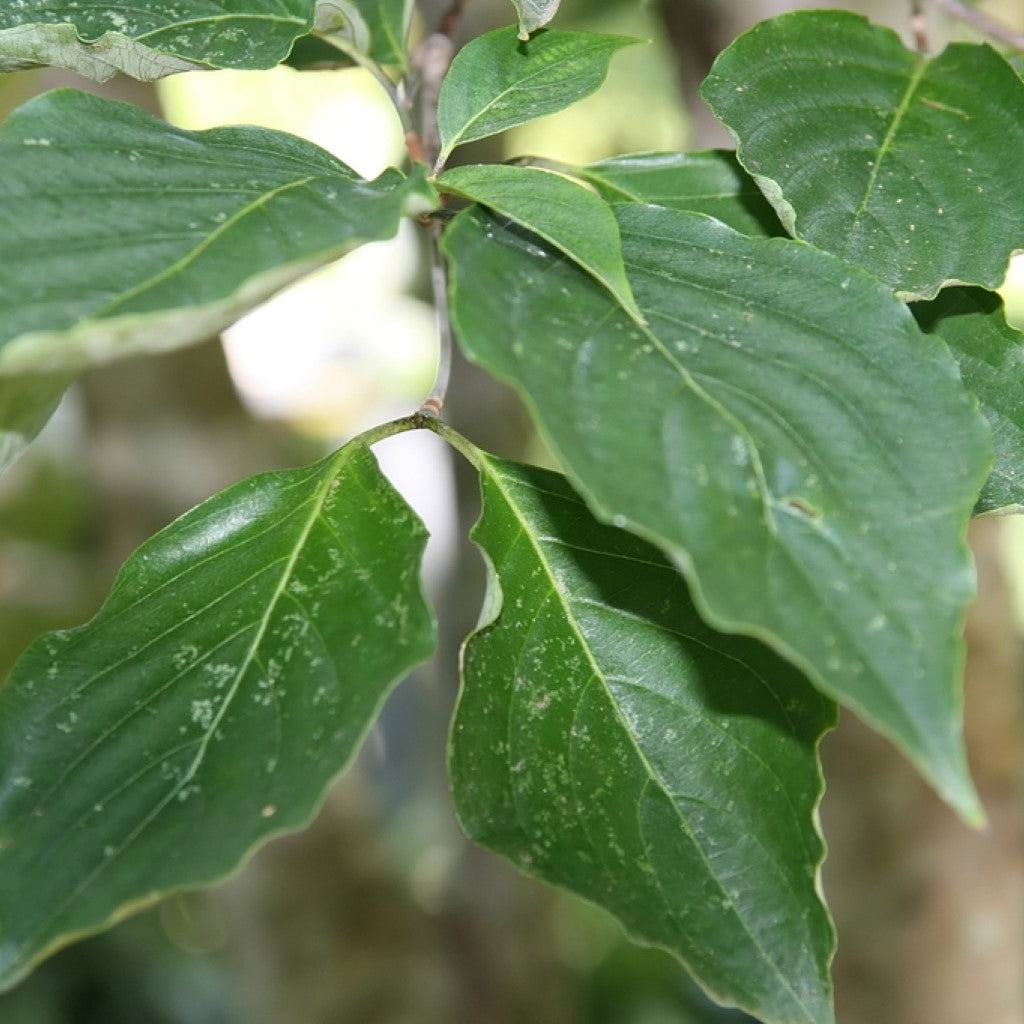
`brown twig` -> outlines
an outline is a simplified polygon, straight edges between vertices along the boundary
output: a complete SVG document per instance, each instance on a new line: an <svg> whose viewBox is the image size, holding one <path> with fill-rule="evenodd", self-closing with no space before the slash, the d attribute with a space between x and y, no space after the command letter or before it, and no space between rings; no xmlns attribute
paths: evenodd
<svg viewBox="0 0 1024 1024"><path fill-rule="evenodd" d="M411 55L411 64L415 74L409 79L398 84L398 106L408 114L418 104L418 129L403 119L407 151L413 160L428 163L437 174L440 143L437 131L437 116L440 87L455 54L455 39L463 12L465 0L451 0L440 20L437 31L426 37Z"/></svg>
<svg viewBox="0 0 1024 1024"><path fill-rule="evenodd" d="M1017 50L1024 51L1024 34L980 11L957 0L927 0L934 6L944 11L952 17L969 25L981 34Z"/></svg>
<svg viewBox="0 0 1024 1024"><path fill-rule="evenodd" d="M438 163L441 146L438 128L438 107L441 85L453 58L455 47L451 38L443 33L437 32L428 36L417 48L412 58L412 63L418 74L419 132L425 162L432 165L435 175L440 169Z"/></svg>
<svg viewBox="0 0 1024 1024"><path fill-rule="evenodd" d="M417 73L419 108L419 132L414 140L406 139L410 152L430 165L435 176L442 169L441 142L438 124L438 109L441 85L455 54L455 39L463 11L464 0L451 0L439 23L437 31L424 39L413 55L412 63ZM448 304L447 268L439 247L441 227L438 222L431 225L431 276L437 315L439 350L438 365L433 388L418 412L422 417L437 418L442 411L451 373L453 341Z"/></svg>
<svg viewBox="0 0 1024 1024"><path fill-rule="evenodd" d="M924 0L911 0L911 12L910 25L915 47L919 54L924 55L929 52L928 37L928 24L924 6Z"/></svg>
<svg viewBox="0 0 1024 1024"><path fill-rule="evenodd" d="M450 39L454 40L457 33L463 12L464 6L464 0L452 0L442 17L439 23L437 31Z"/></svg>

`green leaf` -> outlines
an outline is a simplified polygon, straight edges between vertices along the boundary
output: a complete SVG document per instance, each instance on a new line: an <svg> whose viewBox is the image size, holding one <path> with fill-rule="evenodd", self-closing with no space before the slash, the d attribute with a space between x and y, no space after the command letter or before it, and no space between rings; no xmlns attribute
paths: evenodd
<svg viewBox="0 0 1024 1024"><path fill-rule="evenodd" d="M357 66L352 58L332 43L316 33L303 36L296 40L284 63L297 70L324 70Z"/></svg>
<svg viewBox="0 0 1024 1024"><path fill-rule="evenodd" d="M140 80L153 80L169 74L200 68L270 68L286 58L295 40L317 28L336 29L351 12L347 0L171 0L131 5L115 2L75 3L59 0L17 0L0 10L0 72L43 65L61 66L102 82L120 71Z"/></svg>
<svg viewBox="0 0 1024 1024"><path fill-rule="evenodd" d="M7 469L18 457L51 417L70 381L70 377L58 375L54 376L34 376L14 378L0 378L0 473Z"/></svg>
<svg viewBox="0 0 1024 1024"><path fill-rule="evenodd" d="M457 145L480 139L565 108L597 90L604 81L610 60L616 51L637 41L628 37L544 30L527 41L517 41L515 28L505 28L476 37L458 52L441 87L438 116L443 161Z"/></svg>
<svg viewBox="0 0 1024 1024"><path fill-rule="evenodd" d="M947 349L922 335L906 306L871 276L800 242L746 237L709 218L650 206L616 206L631 285L650 329L642 330L588 276L474 209L458 215L443 242L451 265L451 305L457 335L471 358L518 388L568 475L600 517L629 528L662 547L690 580L697 605L716 628L761 637L806 673L823 691L850 705L902 747L944 796L971 820L981 816L963 755L960 721L961 626L975 583L963 533L988 467L988 435Z"/></svg>
<svg viewBox="0 0 1024 1024"><path fill-rule="evenodd" d="M930 298L947 283L969 283L994 288L1001 284L1011 252L1024 247L1024 176L1009 169L1024 167L1024 83L1004 59L987 46L955 44L928 61L905 49L895 34L851 13L795 12L763 23L742 36L720 55L701 91L705 99L738 140L740 161L758 180L790 232L873 272L907 298Z"/></svg>
<svg viewBox="0 0 1024 1024"><path fill-rule="evenodd" d="M317 21L321 32L299 36L284 62L297 70L354 66L360 53L377 64L407 66L408 58L405 43L412 12L412 0L321 0Z"/></svg>
<svg viewBox="0 0 1024 1024"><path fill-rule="evenodd" d="M72 371L125 354L165 350L208 338L283 287L364 242L392 237L408 204L430 207L436 197L419 172L408 180L392 169L370 183L318 147L285 134L257 128L227 128L195 133L176 128L133 107L65 89L36 98L15 112L0 131L0 251L19 253L0 277L0 374Z"/></svg>
<svg viewBox="0 0 1024 1024"><path fill-rule="evenodd" d="M512 0L517 13L519 26L518 31L518 38L524 41L528 39L530 34L550 22L558 10L560 0Z"/></svg>
<svg viewBox="0 0 1024 1024"><path fill-rule="evenodd" d="M355 0L368 28L370 39L368 56L379 64L405 66L408 62L407 56L406 39L412 13L412 0Z"/></svg>
<svg viewBox="0 0 1024 1024"><path fill-rule="evenodd" d="M1007 325L1001 298L996 294L975 288L953 288L942 291L936 299L928 303L914 304L914 313L923 329L946 342L958 360L965 385L978 398L981 409L989 423L994 441L995 462L975 508L976 515L999 511L1024 513L1024 335Z"/></svg>
<svg viewBox="0 0 1024 1024"><path fill-rule="evenodd" d="M330 783L349 762L393 684L432 652L434 628L417 577L426 531L381 474L368 450L356 441L314 466L245 480L194 509L151 539L127 561L102 611L83 628L50 634L29 648L0 692L0 984L7 988L53 950L175 890L213 883L235 869L259 842L309 822Z"/></svg>
<svg viewBox="0 0 1024 1024"><path fill-rule="evenodd" d="M437 182L439 188L476 201L505 216L554 245L594 276L635 319L643 321L631 292L623 264L618 225L607 203L587 187L560 173L537 167L489 164L462 166L447 171Z"/></svg>
<svg viewBox="0 0 1024 1024"><path fill-rule="evenodd" d="M651 203L672 209L702 213L715 217L744 234L776 236L785 233L776 215L756 184L742 168L731 151L715 150L689 153L646 153L617 157L599 162L582 169L582 174L609 203Z"/></svg>
<svg viewBox="0 0 1024 1024"><path fill-rule="evenodd" d="M815 692L794 669L756 641L714 633L701 621L678 574L656 549L625 532L597 523L560 475L481 456L484 512L473 536L489 560L492 619L468 640L463 659L463 685L452 732L450 771L458 815L470 837L510 858L524 870L591 899L616 914L634 937L675 952L714 996L774 1022L831 1022L829 969L833 948L832 930L816 884L824 849L814 821L823 786L815 748L822 733L833 724L835 706Z"/></svg>

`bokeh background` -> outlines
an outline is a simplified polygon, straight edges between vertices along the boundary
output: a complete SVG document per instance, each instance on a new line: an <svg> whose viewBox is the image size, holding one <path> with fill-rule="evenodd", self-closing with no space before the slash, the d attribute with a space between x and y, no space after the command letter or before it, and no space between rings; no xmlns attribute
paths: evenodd
<svg viewBox="0 0 1024 1024"><path fill-rule="evenodd" d="M433 532L425 573L442 626L439 656L398 689L352 770L336 785L312 828L271 843L219 889L174 897L108 932L61 952L0 1002L2 1024L705 1024L750 1020L708 1002L669 955L630 945L605 913L527 878L462 838L449 807L444 768L445 732L457 690L457 645L476 622L483 586L483 563L464 537L477 512L474 480L433 435L402 435L375 449L388 472ZM73 389L35 446L0 483L0 678L39 631L81 623L96 610L121 562L137 544L184 510L245 475L311 460L366 427L416 408L431 386L436 355L421 240L412 228L391 242L367 246L274 300L217 340L171 355L116 364L89 374ZM984 833L967 831L891 748L848 715L824 746L829 789L821 814L831 850L824 881L841 937L835 972L841 1024L1022 1024L1024 1020L1024 824L1021 625L1024 620L1024 522L996 518L976 522L972 533L983 593L969 620L967 725L972 764L991 822ZM618 32L651 40L617 55L605 89L569 110L458 153L467 163L527 153L577 163L625 152L732 145L695 93L716 54L750 23L806 4L757 0L563 0L558 27ZM120 79L100 87L52 70L0 78L0 117L36 92L68 83L132 102L189 128L249 122L305 135L369 176L402 158L401 131L378 85L362 70L315 73L276 72L185 74L150 87ZM510 458L547 460L520 406L505 389L458 361L447 417L476 442ZM462 32L467 37L514 19L509 0L469 0ZM909 1L830 4L859 11L909 37ZM1011 317L1024 326L1024 264L1019 259L1004 288ZM932 48L972 33L934 13L929 23ZM1024 2L991 0L985 11L1024 31ZM435 23L440 2L426 2L417 30Z"/></svg>

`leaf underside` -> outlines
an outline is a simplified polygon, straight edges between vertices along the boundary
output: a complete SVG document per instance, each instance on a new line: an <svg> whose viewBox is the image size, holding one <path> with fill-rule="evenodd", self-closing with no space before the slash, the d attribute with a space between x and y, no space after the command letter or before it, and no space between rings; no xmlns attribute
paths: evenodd
<svg viewBox="0 0 1024 1024"><path fill-rule="evenodd" d="M29 101L0 130L0 251L17 253L0 278L0 374L72 371L122 355L164 350L211 337L280 288L365 241L392 237L412 191L431 189L392 170L370 183L318 147L285 134L256 128L226 128L197 133L178 129L131 106L60 89Z"/></svg>
<svg viewBox="0 0 1024 1024"><path fill-rule="evenodd" d="M995 461L975 508L975 514L999 512L1024 512L1024 335L1006 324L1002 301L997 294L974 288L959 287L945 290L932 302L915 304L914 313L924 330L946 342L959 363L965 386L977 397L992 432Z"/></svg>
<svg viewBox="0 0 1024 1024"><path fill-rule="evenodd" d="M0 696L0 956L0 987L9 987L49 952L175 890L213 883L235 869L257 843L310 821L328 785L350 760L392 685L433 650L433 624L418 582L426 531L380 473L368 449L354 443L314 466L251 478L215 496L152 538L128 560L100 614L83 628L46 635L27 650Z"/></svg>
<svg viewBox="0 0 1024 1024"><path fill-rule="evenodd" d="M973 592L973 572L963 533L989 464L988 434L948 352L922 335L906 307L876 280L800 242L745 237L709 218L647 206L617 206L627 272L649 329L643 331L573 264L476 209L460 214L443 239L452 270L452 313L458 336L469 357L519 389L568 475L601 518L626 526L662 547L694 584L694 598L714 626L762 638L802 668L823 691L852 706L902 747L949 801L971 820L981 815L965 765L959 721L963 614Z"/></svg>
<svg viewBox="0 0 1024 1024"><path fill-rule="evenodd" d="M450 770L459 818L470 837L506 856L526 871L580 894L615 913L635 938L675 952L718 1000L743 1007L769 1022L831 1022L829 971L834 935L815 883L824 848L815 826L815 811L823 788L816 747L836 711L797 671L754 640L717 634L702 622L679 575L657 550L631 534L598 523L561 475L485 457L481 469L484 506L473 536L488 558L496 616L468 640L463 659L463 687L453 725Z"/></svg>
<svg viewBox="0 0 1024 1024"><path fill-rule="evenodd" d="M758 25L720 54L701 90L704 98L737 139L740 162L756 177L790 232L873 272L906 298L931 298L947 283L962 283L994 288L1001 284L1011 253L1024 247L1024 176L1006 171L1024 166L1024 83L1004 59L988 46L953 44L932 60L919 60L891 30L871 25L860 15L823 11L791 13Z"/></svg>
<svg viewBox="0 0 1024 1024"><path fill-rule="evenodd" d="M68 376L57 375L53 376L33 376L14 378L0 378L0 473L4 472L17 458L39 432L56 409L62 396L71 380Z"/></svg>
<svg viewBox="0 0 1024 1024"><path fill-rule="evenodd" d="M560 0L512 0L518 16L518 37L525 41L531 33L542 27L551 21L555 15L560 4Z"/></svg>
<svg viewBox="0 0 1024 1024"><path fill-rule="evenodd" d="M286 58L295 39L314 29L317 0L182 0L130 5L107 2L84 4L40 0L4 4L0 14L0 72L47 65L63 67L102 82L118 72L146 81L199 67L260 69L272 67Z"/></svg>

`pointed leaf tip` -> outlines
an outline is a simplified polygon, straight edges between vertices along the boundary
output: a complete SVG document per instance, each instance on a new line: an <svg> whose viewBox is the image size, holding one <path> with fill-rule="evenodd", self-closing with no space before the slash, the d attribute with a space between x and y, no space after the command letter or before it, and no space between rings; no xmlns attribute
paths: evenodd
<svg viewBox="0 0 1024 1024"><path fill-rule="evenodd" d="M0 377L0 473L4 472L20 455L40 431L55 411L71 379L65 375L50 376L32 376L12 378Z"/></svg>
<svg viewBox="0 0 1024 1024"><path fill-rule="evenodd" d="M246 479L197 507L151 539L126 562L104 607L87 626L42 637L22 657L0 694L0 904L3 908L0 988L9 987L53 950L175 890L214 883L233 871L257 844L309 822L330 783L349 762L391 688L433 650L434 628L418 576L427 531L385 479L369 451L355 441L317 465Z"/></svg>
<svg viewBox="0 0 1024 1024"><path fill-rule="evenodd" d="M748 1009L766 1022L832 1024L828 967L835 940L815 882L824 851L814 816L823 788L816 743L834 722L835 710L799 673L756 641L717 634L702 623L676 570L657 550L630 534L596 521L562 476L483 455L481 462L483 513L472 535L490 562L490 594L501 601L463 650L463 683L451 735L450 775L460 821L471 837L511 859L522 869L591 900L615 914L637 940L670 949L719 1001Z"/></svg>
<svg viewBox="0 0 1024 1024"><path fill-rule="evenodd" d="M420 167L407 179L392 169L370 183L321 148L284 133L250 127L219 128L198 133L177 128L131 106L64 88L38 97L18 109L0 129L0 203L18 209L20 215L0 220L0 251L20 253L0 274L0 375L74 372L121 356L165 350L211 337L280 289L362 243L394 236L407 203L426 205L437 200ZM69 258L68 253L88 253L89 259Z"/></svg>
<svg viewBox="0 0 1024 1024"><path fill-rule="evenodd" d="M565 108L596 91L604 81L614 52L639 40L618 36L547 30L525 41L518 40L516 29L507 27L476 37L459 50L441 87L438 115L443 159L457 146L489 136Z"/></svg>
<svg viewBox="0 0 1024 1024"><path fill-rule="evenodd" d="M590 188L563 174L537 167L489 164L460 166L445 172L438 182L439 186L480 203L533 232L562 251L598 280L636 321L643 324L643 318L636 304L625 271L618 225L608 204Z"/></svg>
<svg viewBox="0 0 1024 1024"><path fill-rule="evenodd" d="M960 685L963 615L975 589L965 530L973 504L989 467L988 428L965 390L949 351L922 335L906 308L882 282L802 242L742 236L708 217L637 204L615 206L633 293L650 326L642 330L584 272L476 209L460 214L445 233L455 333L471 358L518 388L562 465L598 514L656 542L685 571L707 620L727 631L747 632L775 646L827 693L847 703L901 747L947 799L970 819L978 812L962 746Z"/></svg>

